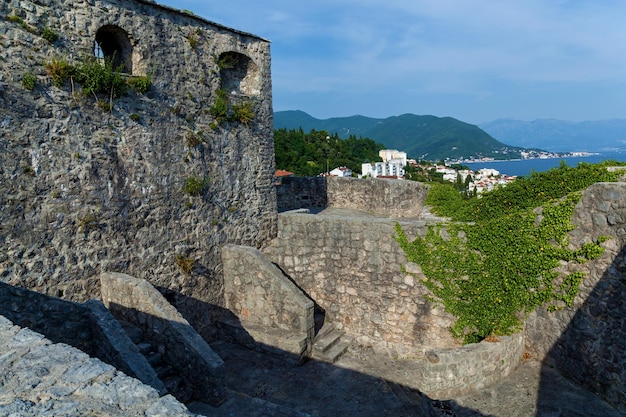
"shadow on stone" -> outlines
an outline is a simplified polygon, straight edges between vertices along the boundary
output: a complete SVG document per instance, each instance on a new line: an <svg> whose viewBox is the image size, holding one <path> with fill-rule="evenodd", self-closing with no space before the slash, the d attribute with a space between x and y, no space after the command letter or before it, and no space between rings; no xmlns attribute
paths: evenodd
<svg viewBox="0 0 626 417"><path fill-rule="evenodd" d="M589 295L574 315L570 323L549 352L544 362L538 401L538 416L543 416L553 412L559 412L563 415L606 415L590 406L588 411L575 410L580 414L573 414L573 410L555 409L552 399L555 394L551 389L550 378L555 368L572 381L595 393L617 409L616 415L626 415L626 392L624 385L626 378L626 328L625 324L626 304L626 246L623 246L608 269L604 273ZM576 392L560 394L576 396Z"/></svg>

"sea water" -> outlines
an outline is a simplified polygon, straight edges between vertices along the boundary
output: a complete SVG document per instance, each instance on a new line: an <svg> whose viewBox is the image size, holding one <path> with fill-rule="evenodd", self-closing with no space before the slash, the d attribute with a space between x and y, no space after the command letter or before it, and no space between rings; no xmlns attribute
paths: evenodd
<svg viewBox="0 0 626 417"><path fill-rule="evenodd" d="M559 166L563 160L569 167L574 167L581 163L599 163L608 160L613 160L626 162L626 152L623 153L602 153L581 157L554 158L544 159L534 159L499 161L482 162L462 163L466 166L475 171L485 168L494 169L498 171L502 174L513 176L527 176L532 172L543 172Z"/></svg>

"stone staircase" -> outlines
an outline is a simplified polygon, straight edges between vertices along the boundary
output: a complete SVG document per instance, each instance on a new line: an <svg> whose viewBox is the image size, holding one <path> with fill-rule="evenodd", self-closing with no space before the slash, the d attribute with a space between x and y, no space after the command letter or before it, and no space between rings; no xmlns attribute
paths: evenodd
<svg viewBox="0 0 626 417"><path fill-rule="evenodd" d="M324 316L315 314L316 334L311 342L307 334L262 325L234 318L223 318L217 323L225 336L250 349L258 348L268 353L277 354L297 363L301 363L309 358L329 363L335 363L348 349L350 342L345 336L345 332L338 330L330 323L324 323ZM307 351L310 343L312 345L310 351Z"/></svg>
<svg viewBox="0 0 626 417"><path fill-rule="evenodd" d="M146 359L156 373L158 378L164 385L168 393L172 395L180 402L186 404L193 400L194 389L186 381L176 370L172 365L167 362L164 356L164 349L147 340L142 332L139 328L128 322L120 321L120 324L133 343L134 343L138 350Z"/></svg>
<svg viewBox="0 0 626 417"><path fill-rule="evenodd" d="M334 363L346 352L350 344L349 341L342 340L342 337L345 336L345 332L338 330L329 323L325 323L318 332L313 341L312 351L311 354L312 358L323 362Z"/></svg>

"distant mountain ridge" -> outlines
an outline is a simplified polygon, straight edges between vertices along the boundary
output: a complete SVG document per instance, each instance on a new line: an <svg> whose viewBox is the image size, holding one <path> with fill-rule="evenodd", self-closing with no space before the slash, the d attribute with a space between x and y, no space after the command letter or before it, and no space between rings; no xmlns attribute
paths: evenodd
<svg viewBox="0 0 626 417"><path fill-rule="evenodd" d="M280 111L274 113L274 129L303 129L306 133L313 129L336 133L339 137L346 138L351 135L372 139L383 144L387 147L405 151L411 158L431 160L490 157L497 159L510 159L519 158L524 148L505 145L494 138L477 126L466 123L450 117L422 116L407 114L381 119L358 116L332 118L323 120L315 118L302 111Z"/></svg>
<svg viewBox="0 0 626 417"><path fill-rule="evenodd" d="M626 119L615 119L579 122L573 122L551 119L542 119L531 121L525 121L506 119L501 119L491 122L480 124L481 128L498 140L517 146L530 147L540 147L549 151L562 152L582 151L591 152L607 152L626 151Z"/></svg>

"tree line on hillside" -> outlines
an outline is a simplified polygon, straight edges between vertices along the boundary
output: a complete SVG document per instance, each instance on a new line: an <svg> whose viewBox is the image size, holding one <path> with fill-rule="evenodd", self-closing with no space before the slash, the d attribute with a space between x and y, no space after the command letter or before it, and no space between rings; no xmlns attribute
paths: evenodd
<svg viewBox="0 0 626 417"><path fill-rule="evenodd" d="M342 139L336 134L330 134L325 131L312 130L306 134L301 128L296 130L279 129L274 131L276 168L292 172L298 176L316 176L338 167L344 166L356 173L361 173L361 163L376 162L381 161L379 150L386 148L381 144L367 138L358 138L353 135L346 139Z"/></svg>

